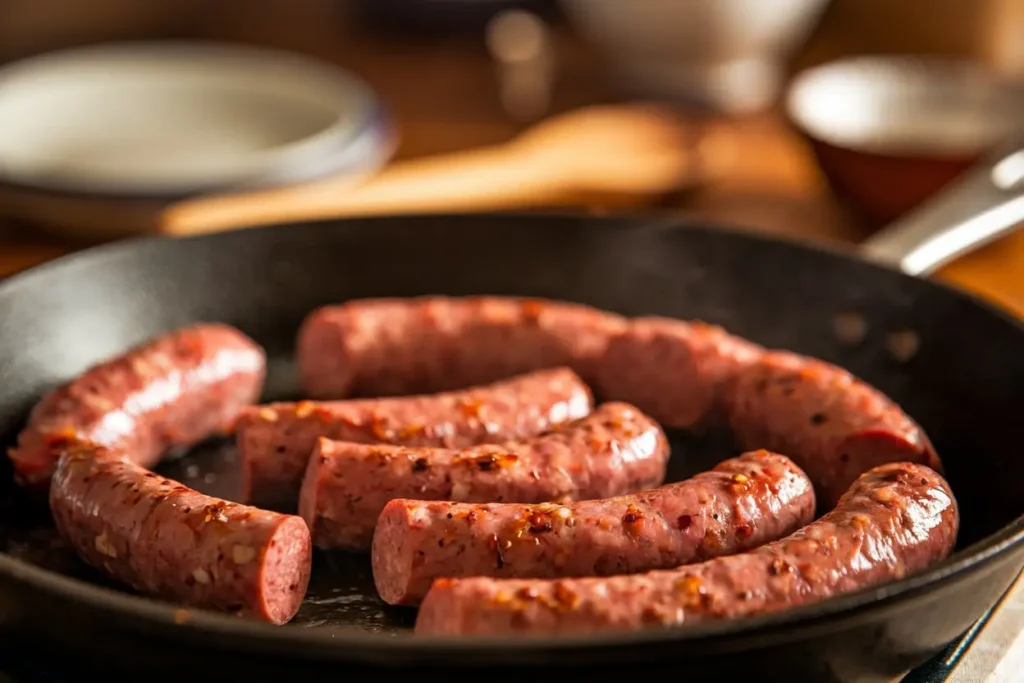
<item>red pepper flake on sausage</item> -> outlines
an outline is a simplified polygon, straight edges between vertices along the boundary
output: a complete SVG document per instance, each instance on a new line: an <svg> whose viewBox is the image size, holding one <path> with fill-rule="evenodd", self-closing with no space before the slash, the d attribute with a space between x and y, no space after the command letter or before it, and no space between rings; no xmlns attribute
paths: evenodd
<svg viewBox="0 0 1024 683"><path fill-rule="evenodd" d="M787 352L774 351L760 355L735 377L725 398L730 425L740 444L749 448L762 447L786 454L805 470L815 483L823 510L830 509L862 472L884 462L915 462L941 473L941 463L923 430L891 399L842 368L822 361Z"/></svg>
<svg viewBox="0 0 1024 683"><path fill-rule="evenodd" d="M321 438L352 443L435 448L464 448L532 437L554 425L584 417L591 411L593 400L589 389L580 377L567 368L554 368L499 381L493 384L438 394L322 402L276 403L243 411L237 422L237 439L243 475L243 501L281 510L294 510L310 455ZM262 418L270 410L278 417L272 421ZM307 414L307 419L297 418L298 413Z"/></svg>
<svg viewBox="0 0 1024 683"><path fill-rule="evenodd" d="M393 499L436 501L542 503L604 497L662 484L669 452L667 439L658 425L630 405L606 402L589 415L560 428L527 439L461 449L411 447L400 449L407 464L381 466L369 456L372 449L395 453L399 446L371 445L322 439L308 462L298 509L313 531L314 541L319 547L369 550L383 508ZM616 419L620 431L611 431L606 425ZM600 434L597 447L589 439ZM412 464L423 458L427 467ZM634 436L623 435L627 428Z"/></svg>
<svg viewBox="0 0 1024 683"><path fill-rule="evenodd" d="M144 468L154 466L168 449L190 445L222 433L225 425L231 425L241 410L256 401L264 383L265 353L256 343L237 330L222 324L195 324L155 338L128 350L124 355L91 366L84 373L46 394L33 408L16 446L8 452L20 483L43 495L56 464L56 456L70 439L121 449Z"/></svg>
<svg viewBox="0 0 1024 683"><path fill-rule="evenodd" d="M300 517L255 509L206 496L174 481L156 475L129 461L122 452L94 446L88 457L60 458L51 483L50 504L59 533L85 562L129 587L182 605L233 613L278 625L293 618L305 594L311 566L312 546L308 529Z"/></svg>
<svg viewBox="0 0 1024 683"><path fill-rule="evenodd" d="M417 604L437 577L479 576L549 578L630 573L674 566L749 549L792 533L813 520L815 500L810 480L791 460L776 454L751 453L722 462L714 469L688 480L644 492L605 499L590 499L562 504L468 503L400 499L390 501L377 517L371 559L377 591L390 604ZM449 521L486 508L486 517L478 524L452 527ZM778 485L736 489L735 478L739 473L755 481L773 482ZM495 568L493 542L495 538L504 539L501 568ZM443 549L438 548L435 539L446 536L453 532ZM743 510L743 524L737 524L734 510ZM417 552L423 552L424 562L412 564ZM699 502L704 493L708 502Z"/></svg>
<svg viewBox="0 0 1024 683"><path fill-rule="evenodd" d="M685 567L611 576L551 579L467 577L434 584L420 606L415 629L416 635L499 635L525 631L533 635L585 633L650 627L652 614L666 617L660 625L687 624L770 613L821 600L843 592L878 585L924 568L948 555L955 546L959 521L957 506L950 488L940 474L921 464L892 463L875 467L858 478L832 511L790 536L740 554L723 556ZM513 594L524 589L537 596L529 609L515 614L509 606L495 603L491 596L501 593ZM574 610L562 610L554 606L557 594L568 589L576 599ZM894 488L895 506L878 502L876 492ZM835 551L823 555L820 539L835 539Z"/></svg>

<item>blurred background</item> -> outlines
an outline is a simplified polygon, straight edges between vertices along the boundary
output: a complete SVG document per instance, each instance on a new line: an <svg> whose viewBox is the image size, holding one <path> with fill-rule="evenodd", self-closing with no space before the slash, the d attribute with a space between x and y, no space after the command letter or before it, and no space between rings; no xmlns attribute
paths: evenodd
<svg viewBox="0 0 1024 683"><path fill-rule="evenodd" d="M354 166L323 164L302 181L319 184L318 194L294 194L294 181L240 188L229 186L143 196L113 188L67 190L25 172L39 116L14 116L13 79L0 81L0 277L93 243L177 224L179 232L236 227L256 219L306 218L340 200L336 215L420 210L563 209L593 212L660 210L818 241L856 242L928 199L1024 121L1024 0L263 0L257 3L240 0L3 0L0 4L0 61L7 65L52 51L117 41L182 40L220 41L288 50L337 67L367 85L387 124L362 147L334 150L364 163L358 179L335 183ZM1024 314L1024 236L1017 233L957 261L938 275ZM150 173L145 148L137 148L132 168L114 165L109 178ZM81 124L93 103L70 103L58 113ZM231 117L239 126L268 114L258 106ZM283 84L270 68L255 77L268 91ZM204 163L191 151L180 164Z"/></svg>

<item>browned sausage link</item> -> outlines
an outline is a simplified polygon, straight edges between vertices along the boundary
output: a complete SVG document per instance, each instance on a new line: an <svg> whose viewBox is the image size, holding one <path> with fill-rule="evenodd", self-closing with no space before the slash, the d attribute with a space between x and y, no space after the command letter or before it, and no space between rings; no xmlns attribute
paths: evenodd
<svg viewBox="0 0 1024 683"><path fill-rule="evenodd" d="M594 403L588 386L569 368L557 368L524 375L489 385L454 392L393 398L322 402L277 403L244 410L238 421L238 442L242 463L244 501L284 511L294 511L307 463L319 437L352 442L457 448L529 437L561 423L588 415Z"/></svg>
<svg viewBox="0 0 1024 683"><path fill-rule="evenodd" d="M196 324L149 341L112 360L91 367L79 377L50 392L32 409L27 426L19 436L18 445L9 453L19 480L27 486L45 492L57 458L50 450L50 441L78 438L121 449L136 462L151 467L170 448L192 444L210 436L229 431L240 408L257 400L264 380L265 357L262 349L239 331L221 324Z"/></svg>
<svg viewBox="0 0 1024 683"><path fill-rule="evenodd" d="M584 633L672 626L768 613L895 580L920 570L949 555L955 544L959 521L956 503L947 483L930 468L909 463L893 463L874 468L858 479L832 512L789 537L744 554L722 557L682 568L622 576L569 579L496 579L484 577L436 580L418 612L416 634L519 634Z"/></svg>
<svg viewBox="0 0 1024 683"><path fill-rule="evenodd" d="M59 531L85 562L143 593L185 605L237 613L276 624L290 621L300 606L309 581L312 547L308 529L301 518L262 510L206 496L130 462L123 453L87 444L69 444L58 463L50 491L51 510Z"/></svg>
<svg viewBox="0 0 1024 683"><path fill-rule="evenodd" d="M764 355L739 375L730 395L731 426L742 446L747 448L762 447L785 453L804 469L815 484L819 505L828 510L860 474L882 463L905 461L924 464L941 473L941 465L929 440L919 426L897 405L881 393L846 371L828 363L786 352L772 352Z"/></svg>
<svg viewBox="0 0 1024 683"><path fill-rule="evenodd" d="M718 425L724 421L723 398L729 383L764 351L760 346L730 335L720 327L659 317L645 317L631 320L625 328L611 339L603 360L596 370L595 387L602 396L635 404L667 428L692 429Z"/></svg>
<svg viewBox="0 0 1024 683"><path fill-rule="evenodd" d="M668 442L659 426L632 406L620 403L605 403L590 415L534 438L461 450L370 445L322 440L310 461L300 496L299 512L312 529L315 545L326 548L369 549L378 516L386 504L394 498L480 502L541 502L606 497L657 486L663 481L669 452Z"/></svg>
<svg viewBox="0 0 1024 683"><path fill-rule="evenodd" d="M458 297L431 296L409 299L364 299L318 309L308 316L298 333L297 350L302 385L307 396L322 399L435 392L482 384L543 368L569 366L590 382L596 365L601 361L609 338L626 324L624 318L583 305L537 299L480 296Z"/></svg>
<svg viewBox="0 0 1024 683"><path fill-rule="evenodd" d="M380 597L390 604L417 604L423 597L436 577L491 576L502 578L550 578L633 573L678 566L690 562L748 550L796 531L813 520L815 501L811 481L786 457L759 450L721 463L716 467L689 480L636 494L564 504L474 504L404 500L393 500L387 505L378 520L373 542L372 571Z"/></svg>
<svg viewBox="0 0 1024 683"><path fill-rule="evenodd" d="M767 448L792 456L817 484L820 506L830 508L858 474L879 463L903 460L925 463L941 472L940 464L924 433L895 403L844 370L818 360L784 352L767 352L756 344L733 337L718 327L657 317L630 319L576 304L495 297L426 297L412 300L384 299L355 301L315 312L305 321L299 342L300 363L307 389L315 394L343 394L349 392L401 393L412 387L437 387L464 384L554 364L571 366L606 399L632 403L669 428L699 429L727 419L746 448Z"/></svg>

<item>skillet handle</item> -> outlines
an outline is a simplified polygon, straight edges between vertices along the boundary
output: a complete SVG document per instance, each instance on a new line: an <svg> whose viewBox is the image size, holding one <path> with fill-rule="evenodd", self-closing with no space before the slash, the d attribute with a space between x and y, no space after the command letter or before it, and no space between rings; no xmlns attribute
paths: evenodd
<svg viewBox="0 0 1024 683"><path fill-rule="evenodd" d="M1024 140L991 155L968 172L950 188L909 214L872 236L861 245L861 254L870 260L898 268L908 274L917 276L929 274L949 262L1012 231L1024 222Z"/></svg>

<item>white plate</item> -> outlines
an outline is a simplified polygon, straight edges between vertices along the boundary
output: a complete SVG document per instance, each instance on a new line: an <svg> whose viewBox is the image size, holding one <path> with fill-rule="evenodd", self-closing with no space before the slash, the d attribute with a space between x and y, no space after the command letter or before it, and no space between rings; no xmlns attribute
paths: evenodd
<svg viewBox="0 0 1024 683"><path fill-rule="evenodd" d="M971 157L1005 140L1024 134L1024 86L1001 77L975 61L931 56L856 56L842 59L802 71L792 82L786 100L787 113L791 120L808 135L831 145L869 152L912 157Z"/></svg>
<svg viewBox="0 0 1024 683"><path fill-rule="evenodd" d="M390 153L388 126L374 93L360 80L341 70L292 53L227 44L176 41L108 44L52 53L18 62L0 70L0 182L25 187L77 193L112 195L176 196L214 190L248 188L299 181L350 168L379 166Z"/></svg>

